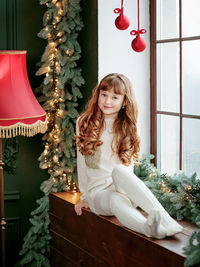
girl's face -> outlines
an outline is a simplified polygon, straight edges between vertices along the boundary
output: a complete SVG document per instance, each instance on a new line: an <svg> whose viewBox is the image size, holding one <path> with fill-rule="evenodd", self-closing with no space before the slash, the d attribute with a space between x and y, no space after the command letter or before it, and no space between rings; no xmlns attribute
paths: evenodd
<svg viewBox="0 0 200 267"><path fill-rule="evenodd" d="M124 95L119 94L115 94L112 87L112 89L108 90L109 91L100 90L98 101L98 105L101 110L106 118L113 118L117 117L119 111L124 103Z"/></svg>

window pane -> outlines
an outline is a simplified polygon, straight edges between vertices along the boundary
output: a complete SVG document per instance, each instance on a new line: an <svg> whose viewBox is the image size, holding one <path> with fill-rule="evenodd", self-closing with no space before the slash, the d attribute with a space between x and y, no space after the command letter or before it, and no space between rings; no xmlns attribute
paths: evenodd
<svg viewBox="0 0 200 267"><path fill-rule="evenodd" d="M200 40L196 40L194 41L186 41L182 43L183 61L182 67L183 69L183 113L185 114L189 114L200 115L200 103L199 105L200 97L200 69L199 65L200 59Z"/></svg>
<svg viewBox="0 0 200 267"><path fill-rule="evenodd" d="M157 26L157 40L164 39L178 38L179 36L179 0L157 0L156 11L157 9L157 20L156 18L157 23L156 28Z"/></svg>
<svg viewBox="0 0 200 267"><path fill-rule="evenodd" d="M179 117L163 115L158 114L157 119L157 149L158 147L157 156L158 156L157 161L157 166L159 170L162 173L166 173L171 175L178 171L179 169Z"/></svg>
<svg viewBox="0 0 200 267"><path fill-rule="evenodd" d="M192 175L195 171L198 175L198 178L200 178L200 144L199 140L200 134L200 120L196 119L183 119L183 171L188 175Z"/></svg>
<svg viewBox="0 0 200 267"><path fill-rule="evenodd" d="M182 0L182 35L183 37L194 36L200 35L200 0Z"/></svg>
<svg viewBox="0 0 200 267"><path fill-rule="evenodd" d="M179 46L178 42L173 42L175 43L157 44L157 109L160 110L174 112L179 112L179 86L180 82L179 81Z"/></svg>

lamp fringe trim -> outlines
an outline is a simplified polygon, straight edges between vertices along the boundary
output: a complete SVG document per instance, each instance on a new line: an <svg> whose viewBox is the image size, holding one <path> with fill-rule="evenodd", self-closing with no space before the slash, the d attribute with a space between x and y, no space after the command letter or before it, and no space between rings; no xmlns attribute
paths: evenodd
<svg viewBox="0 0 200 267"><path fill-rule="evenodd" d="M0 138L11 138L20 135L30 137L35 135L39 133L45 133L47 129L47 116L46 119L44 122L40 120L39 120L33 124L25 124L21 122L19 122L13 125L9 126L0 126Z"/></svg>

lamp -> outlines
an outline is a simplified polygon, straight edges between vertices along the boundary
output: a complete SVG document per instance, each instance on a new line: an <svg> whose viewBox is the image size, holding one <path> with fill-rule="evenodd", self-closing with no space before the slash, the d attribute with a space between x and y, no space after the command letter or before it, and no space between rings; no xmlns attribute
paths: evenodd
<svg viewBox="0 0 200 267"><path fill-rule="evenodd" d="M1 254L2 262L1 266L5 267L5 228L6 224L4 210L4 186L3 173L2 146L2 138L10 138L18 135L29 136L33 136L39 132L44 133L47 128L47 122L46 113L37 101L32 91L28 78L26 67L26 51L17 51L12 50L8 51L0 51L0 215L1 237Z"/></svg>

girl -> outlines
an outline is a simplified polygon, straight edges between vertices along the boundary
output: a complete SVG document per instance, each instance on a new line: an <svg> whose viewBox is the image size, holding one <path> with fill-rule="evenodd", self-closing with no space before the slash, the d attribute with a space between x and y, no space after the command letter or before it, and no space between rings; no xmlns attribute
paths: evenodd
<svg viewBox="0 0 200 267"><path fill-rule="evenodd" d="M133 172L133 167L134 161L138 156L140 142L137 131L137 106L130 81L123 74L112 73L103 78L98 86L95 90L85 112L81 115L77 121L76 130L77 156L78 178L80 190L82 194L81 199L75 206L76 215L81 215L83 207L90 207L91 211L99 215L110 216L116 216L121 223L126 227L132 230L150 237L159 239L176 234L183 229L176 221L172 219L152 193L146 186ZM136 207L138 206L148 214L147 218L142 215Z"/></svg>

